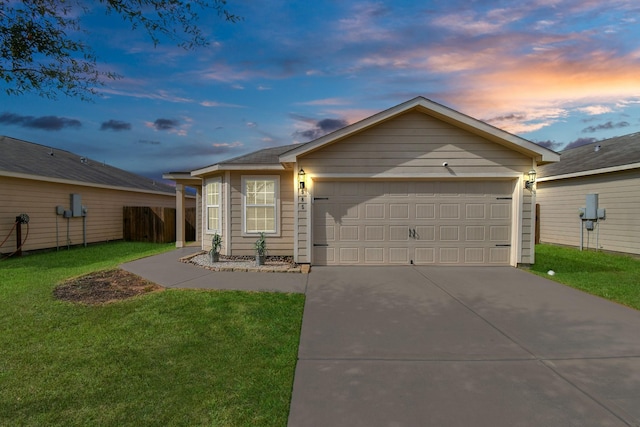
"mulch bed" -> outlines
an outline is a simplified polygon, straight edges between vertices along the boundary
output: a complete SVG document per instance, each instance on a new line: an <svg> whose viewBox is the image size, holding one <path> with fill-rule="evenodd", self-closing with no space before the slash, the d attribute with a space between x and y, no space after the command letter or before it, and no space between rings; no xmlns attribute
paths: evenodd
<svg viewBox="0 0 640 427"><path fill-rule="evenodd" d="M119 301L150 292L155 292L163 290L164 288L154 283L133 274L120 269L109 270L97 272L69 280L56 287L53 292L54 297L61 300L71 302L89 305L93 305Z"/></svg>

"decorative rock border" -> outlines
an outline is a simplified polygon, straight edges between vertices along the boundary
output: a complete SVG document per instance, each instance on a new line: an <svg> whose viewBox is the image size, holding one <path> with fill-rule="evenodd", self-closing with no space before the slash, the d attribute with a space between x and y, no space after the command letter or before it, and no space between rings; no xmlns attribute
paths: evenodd
<svg viewBox="0 0 640 427"><path fill-rule="evenodd" d="M207 251L199 251L199 252L180 258L180 262L193 264L212 271L231 272L262 272L285 273L308 273L311 267L307 265L300 266L289 260L285 257L268 257L264 265L260 266L256 266L255 259L248 257L236 257L220 256L220 261L215 263L210 262Z"/></svg>

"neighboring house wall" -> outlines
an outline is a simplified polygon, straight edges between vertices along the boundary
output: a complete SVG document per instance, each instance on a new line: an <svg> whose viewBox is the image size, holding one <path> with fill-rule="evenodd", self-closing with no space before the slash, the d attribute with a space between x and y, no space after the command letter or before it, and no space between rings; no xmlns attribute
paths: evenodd
<svg viewBox="0 0 640 427"><path fill-rule="evenodd" d="M268 256L292 256L294 252L294 191L292 175L292 171L283 171L247 170L206 176L205 183L211 178L220 177L222 181L222 191L221 195L222 205L221 219L222 227L221 233L223 240L223 253L236 256L248 256L255 255L254 244L258 237L257 233L243 233L243 227L242 176L279 176L278 234L266 234ZM203 242L203 249L210 250L212 233L205 232ZM204 211L206 207L206 191L203 190L203 201ZM206 212L202 212L204 228L206 231Z"/></svg>
<svg viewBox="0 0 640 427"><path fill-rule="evenodd" d="M429 179L442 180L443 175L447 179L482 180L498 177L508 177L521 183L521 178L532 166L532 158L485 139L420 112L408 112L343 140L306 155L299 160L299 165L312 177L327 178L352 175L376 178ZM521 233L521 243L519 263L530 264L534 262L534 234L533 213L534 200L530 191L517 188L514 194L514 206L522 200L523 206L513 214L521 213L521 218L512 218L514 226L511 233ZM301 261L307 261L310 246L309 233L299 235L298 248ZM301 225L307 224L311 200L308 199L309 207L300 218ZM445 160L449 165L448 169L442 166ZM309 189L313 196L313 184ZM514 228L519 223L520 229Z"/></svg>
<svg viewBox="0 0 640 427"><path fill-rule="evenodd" d="M76 193L81 196L82 205L87 207L86 225L87 243L123 239L123 206L175 207L175 195L167 194L100 188L95 186L57 183L42 180L7 177L0 177L0 239L4 239L9 233L18 214L25 213L30 217L28 238L23 248L25 251L61 246L83 244L83 217L66 219L56 214L56 206L62 206L66 209L70 209L70 194ZM0 250L3 253L12 253L16 248L15 231ZM187 200L187 207L195 207L195 199L191 198ZM26 237L26 227L23 225L22 238ZM69 240L67 240L67 223L69 227Z"/></svg>
<svg viewBox="0 0 640 427"><path fill-rule="evenodd" d="M598 221L598 241L600 249L636 254L640 254L640 223L638 216L640 209L640 175L637 169L632 170L564 179L547 180L537 183L537 202L540 206L540 242L568 245L578 247L580 243L581 220L578 215L578 209L585 206L586 194L598 194L600 208L606 209L606 219ZM584 229L584 246L592 248L596 248L596 231L589 232Z"/></svg>

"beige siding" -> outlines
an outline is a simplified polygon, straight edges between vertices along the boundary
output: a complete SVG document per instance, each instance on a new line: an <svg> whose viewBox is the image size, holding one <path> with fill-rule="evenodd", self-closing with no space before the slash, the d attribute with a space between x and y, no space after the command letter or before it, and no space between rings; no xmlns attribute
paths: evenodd
<svg viewBox="0 0 640 427"><path fill-rule="evenodd" d="M606 219L599 222L599 249L640 254L640 222L637 218L640 211L640 175L637 170L542 182L537 183L537 201L540 205L540 218L541 242L579 246L581 222L578 215L578 209L585 206L585 194L599 194L599 207L606 209ZM589 240L589 247L596 248L596 231L590 232L584 230L584 246L587 247L587 237Z"/></svg>
<svg viewBox="0 0 640 427"><path fill-rule="evenodd" d="M280 232L278 236L267 236L268 255L283 256L293 256L294 240L294 193L292 171L275 171L271 172L259 171L245 171L241 172L231 172L230 177L230 186L225 186L225 179L223 175L223 189L230 188L231 212L231 236L223 236L223 244L228 247L228 255L249 256L256 254L253 247L258 235L244 235L242 231L242 176L280 176L280 182L279 195L280 199L279 214L279 226ZM203 243L203 249L210 249L210 237L206 236ZM223 215L227 214L229 207L222 205ZM223 201L228 200L223 194ZM203 223L203 228L207 226Z"/></svg>
<svg viewBox="0 0 640 427"><path fill-rule="evenodd" d="M531 159L524 155L421 113L413 112L400 116L305 156L299 162L308 173L389 174L447 173L442 166L443 161L448 161L451 176L476 173L523 173L531 169Z"/></svg>
<svg viewBox="0 0 640 427"><path fill-rule="evenodd" d="M522 244L521 259L517 262L524 264L533 264L535 260L534 258L535 234L535 222L534 224L535 207L534 198L529 190L525 190L524 195L522 217Z"/></svg>
<svg viewBox="0 0 640 427"><path fill-rule="evenodd" d="M80 194L82 203L88 210L86 221L87 243L123 239L123 206L175 207L175 196L89 187L80 185L63 184L34 180L0 177L0 238L3 239L9 233L18 214L25 213L30 217L28 238L23 248L25 251L49 248L55 248L57 244L61 246L83 244L83 219L79 217L66 219L56 214L56 206L62 206L66 209L70 209L70 194L75 193ZM4 253L12 252L16 245L15 233L12 234L0 251ZM195 199L189 197L185 203L190 207L195 206ZM67 224L69 228L69 238L67 241ZM23 227L23 239L27 228Z"/></svg>

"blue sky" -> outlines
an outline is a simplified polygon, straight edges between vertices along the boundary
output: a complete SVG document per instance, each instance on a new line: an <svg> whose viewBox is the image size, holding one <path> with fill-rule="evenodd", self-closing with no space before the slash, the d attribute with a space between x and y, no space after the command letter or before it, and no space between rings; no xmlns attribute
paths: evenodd
<svg viewBox="0 0 640 427"><path fill-rule="evenodd" d="M66 150L159 180L163 172L191 170L261 148L307 141L420 95L533 141L559 150L571 144L608 138L640 131L640 4L635 0L542 0L516 1L479 0L415 1L228 1L228 10L245 18L240 23L226 23L216 16L205 16L201 23L211 42L209 47L188 51L164 41L156 47L142 30L134 32L116 16L104 16L98 9L83 19L91 33L85 36L96 52L101 69L117 72L123 78L107 82L93 104L62 95L55 101L33 95L12 96L0 95L0 134Z"/></svg>

